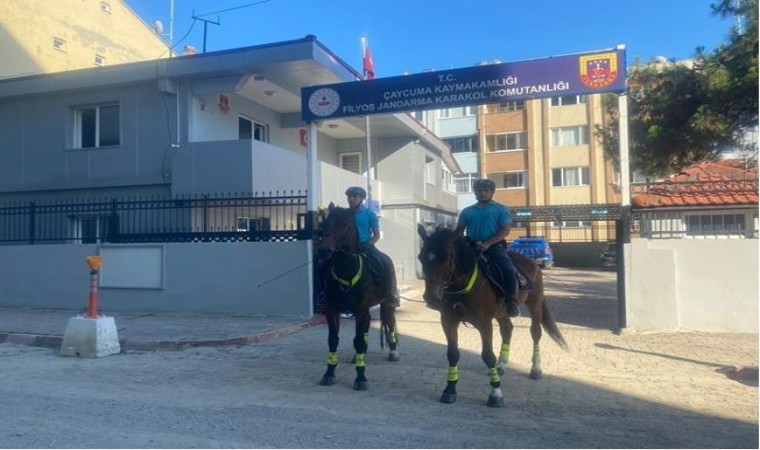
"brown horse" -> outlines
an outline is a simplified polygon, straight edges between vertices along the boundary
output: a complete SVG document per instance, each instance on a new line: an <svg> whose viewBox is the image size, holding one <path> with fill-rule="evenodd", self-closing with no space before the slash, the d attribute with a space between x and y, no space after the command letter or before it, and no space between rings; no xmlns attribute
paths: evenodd
<svg viewBox="0 0 760 450"><path fill-rule="evenodd" d="M355 352L354 361L357 375L353 386L355 390L368 390L368 383L365 373L365 359L367 348L367 335L370 325L370 308L380 303L381 329L381 347L384 337L388 344L390 361L398 361L400 357L397 348L397 338L395 309L370 272L370 262L360 251L359 241L354 219L354 213L348 208L336 207L331 203L322 226L322 238L317 247L318 254L323 263L321 272L326 293L326 318L329 330L328 341L329 351L327 359L327 369L320 382L321 386L335 384L335 371L338 359L337 349L339 342L340 316L341 312L349 312L355 317L355 336L353 342Z"/></svg>
<svg viewBox="0 0 760 450"><path fill-rule="evenodd" d="M456 399L456 386L458 379L458 327L461 322L471 323L480 333L482 344L481 356L489 370L491 389L487 405L494 407L505 406L500 387L500 375L504 374L508 362L513 325L506 312L506 306L501 296L484 274L478 263L479 253L467 242L461 231L439 228L429 236L424 226L418 225L418 232L424 242L419 255L425 282L424 300L432 307L440 312L442 325L447 341L447 353L449 365L447 385L439 401L452 404ZM514 264L532 283L532 291L519 293L518 304L528 306L532 319L530 329L534 345L530 378L537 379L542 377L539 342L542 336L542 325L556 343L566 350L567 345L548 309L544 295L541 269L530 259L516 253L508 252ZM502 341L498 362L493 351L493 318L498 322Z"/></svg>

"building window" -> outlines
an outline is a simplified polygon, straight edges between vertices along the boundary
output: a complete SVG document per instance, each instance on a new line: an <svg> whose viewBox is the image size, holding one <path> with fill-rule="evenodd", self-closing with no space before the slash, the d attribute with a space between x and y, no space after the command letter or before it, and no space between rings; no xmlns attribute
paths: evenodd
<svg viewBox="0 0 760 450"><path fill-rule="evenodd" d="M239 116L239 139L251 139L262 142L269 142L268 129L268 125L252 120L242 116Z"/></svg>
<svg viewBox="0 0 760 450"><path fill-rule="evenodd" d="M524 101L511 101L509 102L501 103L497 105L492 105L492 108L490 108L490 113L503 113L520 111L524 109Z"/></svg>
<svg viewBox="0 0 760 450"><path fill-rule="evenodd" d="M704 214L700 215L686 215L686 229L687 235L693 236L711 234L744 234L746 230L745 217L743 214Z"/></svg>
<svg viewBox="0 0 760 450"><path fill-rule="evenodd" d="M551 136L550 137L550 144L552 147L575 146L588 144L588 126L573 126L571 127L559 127L550 129Z"/></svg>
<svg viewBox="0 0 760 450"><path fill-rule="evenodd" d="M452 147L452 153L474 152L478 152L477 136L468 136L464 137L447 138L443 140Z"/></svg>
<svg viewBox="0 0 760 450"><path fill-rule="evenodd" d="M111 146L116 146L120 145L120 112L118 104L107 104L80 108L76 109L76 127L77 131L75 148L91 148Z"/></svg>
<svg viewBox="0 0 760 450"><path fill-rule="evenodd" d="M552 186L558 187L565 186L586 186L590 185L589 168L587 167L574 167L570 168L556 168L552 169Z"/></svg>
<svg viewBox="0 0 760 450"><path fill-rule="evenodd" d="M111 12L111 7L109 3L104 1L100 3L101 9L102 11L110 14Z"/></svg>
<svg viewBox="0 0 760 450"><path fill-rule="evenodd" d="M495 183L497 189L502 188L510 189L523 188L525 187L525 171L512 171L510 172L496 172L487 174L487 178L491 180Z"/></svg>
<svg viewBox="0 0 760 450"><path fill-rule="evenodd" d="M106 63L106 59L104 56L97 54L96 53L94 60L94 64L97 66L104 66Z"/></svg>
<svg viewBox="0 0 760 450"><path fill-rule="evenodd" d="M521 132L516 132L499 134L487 135L486 139L487 151L492 152L514 150L518 150L527 148L527 132L523 131Z"/></svg>
<svg viewBox="0 0 760 450"><path fill-rule="evenodd" d="M561 221L563 222L554 221L552 224L553 227L558 228L592 228L592 222L588 221Z"/></svg>
<svg viewBox="0 0 760 450"><path fill-rule="evenodd" d="M255 231L270 231L271 227L270 218L259 218L241 217L237 217L236 222L236 229L238 232Z"/></svg>
<svg viewBox="0 0 760 450"><path fill-rule="evenodd" d="M587 95L568 95L570 96L552 97L551 100L551 106L562 106L582 104L587 104Z"/></svg>
<svg viewBox="0 0 760 450"><path fill-rule="evenodd" d="M359 152L352 152L348 153L339 153L339 163L341 168L345 170L359 174L362 174L362 154Z"/></svg>
<svg viewBox="0 0 760 450"><path fill-rule="evenodd" d="M464 107L460 107L444 109L440 110L440 118L453 118L460 117L471 116L475 115L475 107L471 106Z"/></svg>
<svg viewBox="0 0 760 450"><path fill-rule="evenodd" d="M82 216L80 217L71 217L73 237L76 243L85 244L91 244L105 242L109 232L109 224L113 218L109 216Z"/></svg>
<svg viewBox="0 0 760 450"><path fill-rule="evenodd" d="M61 51L66 51L66 42L65 40L60 38L54 37L53 42L54 48Z"/></svg>

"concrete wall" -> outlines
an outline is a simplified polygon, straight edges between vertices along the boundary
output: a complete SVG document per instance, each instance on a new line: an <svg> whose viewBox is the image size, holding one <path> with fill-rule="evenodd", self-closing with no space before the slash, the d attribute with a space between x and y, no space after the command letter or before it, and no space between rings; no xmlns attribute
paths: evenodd
<svg viewBox="0 0 760 450"><path fill-rule="evenodd" d="M312 316L310 263L310 240L284 243L255 242L237 243L189 243L134 245L53 245L0 247L0 307L45 308L86 310L90 274L84 258L102 252L104 256L99 293L100 311L162 312L166 311L235 314L259 314L307 317ZM102 282L115 279L117 284L133 286L128 288L104 287ZM160 256L158 261L144 256L146 250L157 250ZM115 249L133 249L127 252L119 251L124 257L108 259ZM151 284L152 280L160 280L161 288L138 287Z"/></svg>
<svg viewBox="0 0 760 450"><path fill-rule="evenodd" d="M626 248L626 303L627 325L634 328L679 329L691 330L754 333L758 333L758 240L701 240L683 239L661 240L634 239Z"/></svg>

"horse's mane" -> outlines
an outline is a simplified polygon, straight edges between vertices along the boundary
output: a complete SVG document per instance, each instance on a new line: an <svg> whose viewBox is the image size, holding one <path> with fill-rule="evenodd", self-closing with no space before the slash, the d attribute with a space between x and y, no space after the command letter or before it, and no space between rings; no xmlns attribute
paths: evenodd
<svg viewBox="0 0 760 450"><path fill-rule="evenodd" d="M355 240L355 244L358 245L358 232L354 220L354 212L349 208L335 206L330 209L329 213L325 218L322 224L322 231L323 235L330 232L334 224L338 221L343 221L350 230L350 239ZM340 244L349 244L349 242L340 242Z"/></svg>
<svg viewBox="0 0 760 450"><path fill-rule="evenodd" d="M458 234L457 230L446 227L438 227L429 237L424 246L438 254L443 254L443 252L448 252L448 246L449 242L453 242L453 246L456 256L455 264L457 268L463 271L470 271L475 263L477 258L477 253L464 236Z"/></svg>

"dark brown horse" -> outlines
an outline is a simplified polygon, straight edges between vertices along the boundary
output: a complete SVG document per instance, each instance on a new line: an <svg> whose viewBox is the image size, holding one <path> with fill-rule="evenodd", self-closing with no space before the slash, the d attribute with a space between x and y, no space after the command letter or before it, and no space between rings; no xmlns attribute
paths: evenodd
<svg viewBox="0 0 760 450"><path fill-rule="evenodd" d="M355 352L354 361L357 375L353 386L355 390L368 390L368 383L365 374L365 359L367 348L367 335L370 325L370 308L380 303L381 333L381 347L384 336L389 348L389 360L398 362L399 358L395 313L395 309L370 272L370 262L360 251L358 235L355 225L353 212L347 208L336 207L331 203L322 227L322 238L317 247L318 254L323 263L321 272L326 292L326 318L329 330L328 341L329 351L327 359L327 369L320 382L321 386L335 384L335 371L338 359L337 351L339 342L340 316L341 312L349 312L355 317L355 336L353 342Z"/></svg>
<svg viewBox="0 0 760 450"><path fill-rule="evenodd" d="M479 256L477 250L470 245L460 231L441 228L429 235L423 225L418 225L418 232L424 241L419 256L425 280L425 300L432 308L440 310L442 327L447 340L447 353L449 365L447 385L439 401L452 404L456 399L456 386L458 379L458 327L461 322L471 323L480 332L482 343L481 356L489 370L491 389L487 405L495 407L505 406L500 387L500 375L504 374L509 357L513 325L507 314L504 301L483 273L477 262ZM508 252L514 264L529 280L533 287L531 291L519 293L518 304L528 306L532 320L530 329L534 345L530 378L537 379L542 377L539 342L542 336L542 326L562 348L567 349L567 345L547 307L544 295L541 269L530 259L516 253ZM493 318L498 322L502 341L498 362L493 350Z"/></svg>

